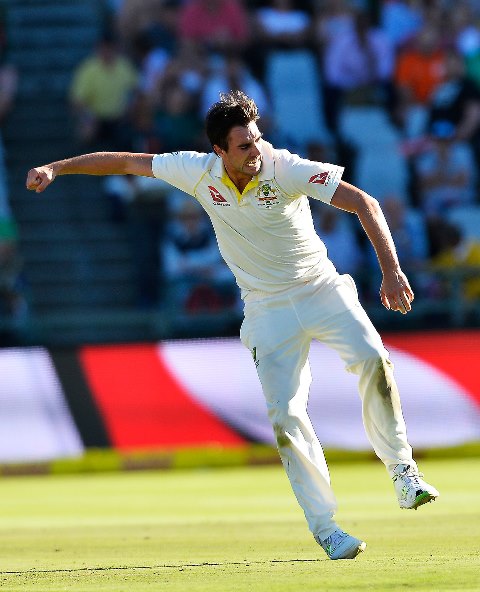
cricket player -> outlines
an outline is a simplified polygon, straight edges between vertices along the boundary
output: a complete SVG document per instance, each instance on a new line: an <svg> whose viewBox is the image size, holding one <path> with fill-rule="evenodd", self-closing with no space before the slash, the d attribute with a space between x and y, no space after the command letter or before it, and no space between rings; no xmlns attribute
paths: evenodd
<svg viewBox="0 0 480 592"><path fill-rule="evenodd" d="M378 202L363 191L341 180L343 169L336 165L310 161L284 150L278 150L262 138L257 123L259 116L255 102L240 91L230 91L211 107L206 116L206 132L214 151L208 154L188 151L159 154L105 152L81 155L29 170L26 184L28 189L41 193L58 175L75 174L104 175L130 174L162 179L197 199L211 219L221 253L236 278L244 303L244 319L241 329L241 340L252 353L262 387L281 458L292 487L314 537L330 559L353 559L366 548L366 543L340 529L334 520L337 507L324 454L307 413L307 402L311 378L308 357L311 340L315 338L337 351L347 371L358 375L364 426L370 443L390 474L401 508L413 509L438 497L438 491L422 479L412 455L389 354L359 301L354 282L350 276L339 274L327 256L326 248L314 229L307 196L357 215L376 252L383 277L380 289L380 300L387 309L405 314L410 311L414 294L400 266L390 232Z"/></svg>

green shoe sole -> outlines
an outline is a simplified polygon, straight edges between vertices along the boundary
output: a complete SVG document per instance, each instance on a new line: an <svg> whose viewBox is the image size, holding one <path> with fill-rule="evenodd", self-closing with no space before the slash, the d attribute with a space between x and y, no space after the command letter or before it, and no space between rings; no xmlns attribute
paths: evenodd
<svg viewBox="0 0 480 592"><path fill-rule="evenodd" d="M416 497L414 504L412 505L412 509L416 509L420 506L431 501L433 501L436 499L435 496L430 493L425 491Z"/></svg>

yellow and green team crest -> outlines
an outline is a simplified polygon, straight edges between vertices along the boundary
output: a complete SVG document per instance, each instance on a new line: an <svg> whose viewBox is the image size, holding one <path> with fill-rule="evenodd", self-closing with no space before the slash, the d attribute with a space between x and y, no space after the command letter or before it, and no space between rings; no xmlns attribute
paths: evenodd
<svg viewBox="0 0 480 592"><path fill-rule="evenodd" d="M260 190L265 197L266 197L270 196L273 192L273 191L270 184L268 183L264 183L260 188Z"/></svg>

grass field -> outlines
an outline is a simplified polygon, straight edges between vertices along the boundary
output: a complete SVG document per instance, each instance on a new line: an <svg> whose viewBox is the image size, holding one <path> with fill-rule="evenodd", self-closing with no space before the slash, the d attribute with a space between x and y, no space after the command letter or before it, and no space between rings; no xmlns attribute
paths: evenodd
<svg viewBox="0 0 480 592"><path fill-rule="evenodd" d="M329 561L311 537L281 466L222 469L3 478L1 482L0 526L0 589L7 591L96 591L134 592L159 590L192 592L319 591L480 591L480 459L425 460L420 467L441 492L440 500L414 511L402 511L398 508L391 483L379 462L338 463L331 466L332 478L341 509L336 517L342 527L367 541L367 551L354 561Z"/></svg>

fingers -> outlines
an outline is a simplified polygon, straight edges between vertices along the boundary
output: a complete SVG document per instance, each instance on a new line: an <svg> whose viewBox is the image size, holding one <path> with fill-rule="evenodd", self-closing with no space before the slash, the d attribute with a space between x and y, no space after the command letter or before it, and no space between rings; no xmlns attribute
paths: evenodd
<svg viewBox="0 0 480 592"><path fill-rule="evenodd" d="M414 294L406 277L401 271L396 271L393 273L384 275L380 291L380 297L383 305L389 310L398 311L406 315L411 309L411 303L414 298Z"/></svg>
<svg viewBox="0 0 480 592"><path fill-rule="evenodd" d="M410 300L404 291L398 297L396 301L397 303L397 310L403 314L407 314L411 309Z"/></svg>
<svg viewBox="0 0 480 592"><path fill-rule="evenodd" d="M28 174L26 184L27 189L34 191L38 193L44 191L51 181L51 178L47 174L47 173L39 169L31 169Z"/></svg>
<svg viewBox="0 0 480 592"><path fill-rule="evenodd" d="M27 189L32 190L37 190L37 189L40 185L42 180L40 173L35 169L33 169L28 172L26 183L26 185Z"/></svg>
<svg viewBox="0 0 480 592"><path fill-rule="evenodd" d="M402 291L401 293L388 296L382 293L381 296L382 304L389 310L398 311L403 314L407 314L411 309L411 302L413 299L413 291L411 295L405 291Z"/></svg>

